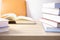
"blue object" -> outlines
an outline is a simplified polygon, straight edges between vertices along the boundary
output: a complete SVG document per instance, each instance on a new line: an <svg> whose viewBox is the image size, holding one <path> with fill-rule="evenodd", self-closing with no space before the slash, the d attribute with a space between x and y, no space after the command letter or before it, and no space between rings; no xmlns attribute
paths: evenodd
<svg viewBox="0 0 60 40"><path fill-rule="evenodd" d="M44 30L47 32L60 32L60 28L54 27L45 23L43 23Z"/></svg>

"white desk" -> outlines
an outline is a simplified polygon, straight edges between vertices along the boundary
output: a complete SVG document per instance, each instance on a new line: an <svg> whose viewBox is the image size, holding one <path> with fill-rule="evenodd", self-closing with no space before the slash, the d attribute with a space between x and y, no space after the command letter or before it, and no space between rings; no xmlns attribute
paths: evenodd
<svg viewBox="0 0 60 40"><path fill-rule="evenodd" d="M1 33L0 34L1 39L3 40L5 38L7 40L11 40L11 39L15 40L16 37L16 40L20 38L20 40L22 36L22 40L24 40L25 37L26 39L27 40L29 37L29 40L31 39L34 40L32 39L37 40L38 38L38 40L42 39L40 40L56 40L60 39L59 36L60 38L60 33L49 33L45 32L41 24L42 23L38 23L35 25L24 25L12 24L8 25L11 26L9 28L9 32ZM17 38L17 36L18 36L18 37Z"/></svg>

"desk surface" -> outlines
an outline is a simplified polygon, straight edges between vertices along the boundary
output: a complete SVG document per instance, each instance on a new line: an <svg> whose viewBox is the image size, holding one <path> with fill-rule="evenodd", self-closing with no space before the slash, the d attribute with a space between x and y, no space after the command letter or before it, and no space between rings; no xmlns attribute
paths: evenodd
<svg viewBox="0 0 60 40"><path fill-rule="evenodd" d="M42 23L36 23L38 24L31 25L27 25L15 24L9 24L9 31L4 33L0 33L0 36L60 36L60 33L53 33L45 32L41 24Z"/></svg>

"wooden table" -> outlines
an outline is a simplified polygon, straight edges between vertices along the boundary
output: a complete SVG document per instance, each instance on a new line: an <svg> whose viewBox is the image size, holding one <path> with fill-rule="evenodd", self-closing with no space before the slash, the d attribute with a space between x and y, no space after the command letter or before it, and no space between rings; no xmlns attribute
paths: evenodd
<svg viewBox="0 0 60 40"><path fill-rule="evenodd" d="M37 22L37 24L33 24L29 25L25 24L26 25L20 24L9 24L9 31L4 33L0 33L0 40L60 40L60 33L53 33L45 32L43 28L43 27L40 22Z"/></svg>

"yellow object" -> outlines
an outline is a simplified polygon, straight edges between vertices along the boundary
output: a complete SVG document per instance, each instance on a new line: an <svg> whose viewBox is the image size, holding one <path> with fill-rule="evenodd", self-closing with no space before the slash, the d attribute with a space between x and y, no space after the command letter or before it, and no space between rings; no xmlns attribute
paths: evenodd
<svg viewBox="0 0 60 40"><path fill-rule="evenodd" d="M13 13L14 13L18 16L26 16L26 4L25 0L2 0L2 14Z"/></svg>

